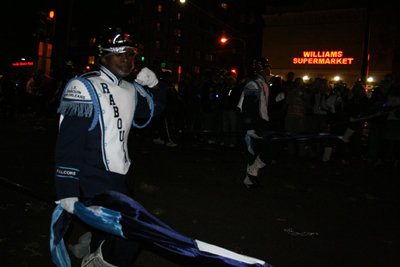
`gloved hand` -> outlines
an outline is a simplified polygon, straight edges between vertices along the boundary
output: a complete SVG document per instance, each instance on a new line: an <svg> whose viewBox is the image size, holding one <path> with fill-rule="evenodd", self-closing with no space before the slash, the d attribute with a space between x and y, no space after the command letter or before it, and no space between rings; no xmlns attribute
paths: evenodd
<svg viewBox="0 0 400 267"><path fill-rule="evenodd" d="M73 214L74 207L74 203L78 201L78 197L70 197L68 198L64 198L55 202L56 204L60 204L62 208L64 208L68 213Z"/></svg>
<svg viewBox="0 0 400 267"><path fill-rule="evenodd" d="M154 72L153 72L149 69L146 67L144 67L138 74L136 79L135 80L137 83L143 86L153 87L158 84L158 80Z"/></svg>

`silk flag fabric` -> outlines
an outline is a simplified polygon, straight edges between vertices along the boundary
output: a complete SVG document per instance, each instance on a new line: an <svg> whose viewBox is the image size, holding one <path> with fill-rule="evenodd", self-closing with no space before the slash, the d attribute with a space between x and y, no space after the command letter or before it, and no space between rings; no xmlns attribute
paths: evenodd
<svg viewBox="0 0 400 267"><path fill-rule="evenodd" d="M298 140L323 139L340 139L340 137L326 133L315 134L303 133L284 133L272 131L258 132L253 131L255 130L249 130L245 136L245 142L249 153L255 156L255 151L253 147L253 139L261 139L267 141L281 141Z"/></svg>
<svg viewBox="0 0 400 267"><path fill-rule="evenodd" d="M108 233L113 234L126 239L132 239L139 242L146 243L150 242L159 247L171 252L198 260L207 263L212 266L262 267L273 267L261 260L243 255L197 240L190 238L178 233L158 219L150 214L141 204L123 194L113 191L109 191L98 195L89 203L84 204L80 202L76 202L74 208L74 214L87 224ZM59 205L54 210L51 221L50 240L50 247L53 263L60 267L71 267L70 259L64 243L63 238L71 222L71 215Z"/></svg>

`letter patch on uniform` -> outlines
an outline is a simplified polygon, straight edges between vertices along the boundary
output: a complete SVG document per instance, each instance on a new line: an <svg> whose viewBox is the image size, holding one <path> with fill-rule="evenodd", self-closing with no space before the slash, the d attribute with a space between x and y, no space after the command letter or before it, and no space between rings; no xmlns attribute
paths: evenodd
<svg viewBox="0 0 400 267"><path fill-rule="evenodd" d="M70 81L65 88L60 106L57 113L66 114L72 116L87 117L91 117L93 114L93 105L91 97L86 85L82 81L89 83L88 81L83 79L79 80L76 78Z"/></svg>
<svg viewBox="0 0 400 267"><path fill-rule="evenodd" d="M79 171L78 169L63 167L57 167L55 173L56 171L56 176L60 178L79 179L78 176Z"/></svg>

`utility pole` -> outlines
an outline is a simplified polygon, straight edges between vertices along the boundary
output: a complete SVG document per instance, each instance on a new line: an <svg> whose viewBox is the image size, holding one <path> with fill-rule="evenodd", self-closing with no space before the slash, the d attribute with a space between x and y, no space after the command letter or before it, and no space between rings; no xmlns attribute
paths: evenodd
<svg viewBox="0 0 400 267"><path fill-rule="evenodd" d="M370 0L368 1L367 14L367 19L365 32L365 36L363 48L362 66L361 71L361 81L365 86L366 84L369 71L369 62L370 52L369 54L370 38L371 33L372 15L373 12L371 2Z"/></svg>
<svg viewBox="0 0 400 267"><path fill-rule="evenodd" d="M43 70L46 75L50 75L51 66L52 48L52 41L54 36L55 26L56 15L54 10L41 10L40 13L39 38L38 62L37 69L39 70Z"/></svg>

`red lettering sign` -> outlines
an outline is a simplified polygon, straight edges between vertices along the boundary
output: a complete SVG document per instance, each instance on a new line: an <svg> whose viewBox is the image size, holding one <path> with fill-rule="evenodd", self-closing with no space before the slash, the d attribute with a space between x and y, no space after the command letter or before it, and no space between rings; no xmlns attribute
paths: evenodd
<svg viewBox="0 0 400 267"><path fill-rule="evenodd" d="M17 63L12 63L12 66L32 66L35 64L32 62L15 62Z"/></svg>
<svg viewBox="0 0 400 267"><path fill-rule="evenodd" d="M301 58L293 58L293 64L318 64L322 65L331 64L339 65L344 64L352 64L354 58L343 58L343 51L303 51L303 57Z"/></svg>

